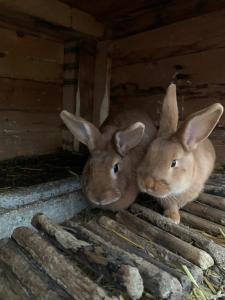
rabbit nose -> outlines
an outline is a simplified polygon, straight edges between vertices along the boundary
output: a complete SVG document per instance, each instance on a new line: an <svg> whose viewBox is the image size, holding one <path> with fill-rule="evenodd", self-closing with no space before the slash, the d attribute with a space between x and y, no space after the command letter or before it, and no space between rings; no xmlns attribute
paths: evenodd
<svg viewBox="0 0 225 300"><path fill-rule="evenodd" d="M147 190L149 189L153 189L155 184L154 179L151 177L146 177L144 180L144 185Z"/></svg>

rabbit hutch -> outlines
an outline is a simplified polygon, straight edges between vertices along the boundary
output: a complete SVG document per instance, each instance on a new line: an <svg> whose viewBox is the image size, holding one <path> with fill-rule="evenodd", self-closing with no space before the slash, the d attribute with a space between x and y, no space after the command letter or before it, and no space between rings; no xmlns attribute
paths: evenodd
<svg viewBox="0 0 225 300"><path fill-rule="evenodd" d="M225 105L225 0L136 0L132 1L50 0L0 0L0 121L1 125L0 144L0 299L8 300L45 299L78 299L82 300L93 299L225 299L225 113L210 136L216 151L216 166L203 191L198 198L181 209L180 213L181 221L179 225L164 216L154 199L143 193L128 209L117 212L106 211L91 207L82 192L80 177L88 155L87 149L73 137L60 118L60 112L64 110L81 117L99 127L109 115L136 109L144 109L158 127L164 95L170 82L176 79L179 120L183 121L188 116L214 103Z"/></svg>

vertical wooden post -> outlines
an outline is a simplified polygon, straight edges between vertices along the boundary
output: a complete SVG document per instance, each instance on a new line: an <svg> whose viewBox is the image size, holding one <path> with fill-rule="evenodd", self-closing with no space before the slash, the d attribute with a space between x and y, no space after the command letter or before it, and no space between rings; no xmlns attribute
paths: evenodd
<svg viewBox="0 0 225 300"><path fill-rule="evenodd" d="M100 42L97 44L96 63L95 70L94 93L93 116L93 121L96 126L100 126L106 118L108 116L109 110L110 85L111 65L111 59L109 55L109 42Z"/></svg>
<svg viewBox="0 0 225 300"><path fill-rule="evenodd" d="M76 98L78 83L78 68L77 49L78 45L76 41L72 41L74 42L69 42L65 44L64 49L64 75L63 98L63 109L64 109L72 113L76 113ZM67 128L63 128L63 148L64 150L73 151L74 147L74 139L72 135Z"/></svg>
<svg viewBox="0 0 225 300"><path fill-rule="evenodd" d="M79 42L79 48L76 42L65 46L64 86L63 101L63 107L69 111L76 114L93 123L97 126L100 126L108 114L109 108L110 78L111 64L111 60L108 53L108 42L97 42L93 40L88 40L86 39ZM74 140L67 130L65 131L63 137L64 149L71 150L77 150L84 151L83 147L78 145L78 141ZM79 59L77 59L78 53L79 51Z"/></svg>
<svg viewBox="0 0 225 300"><path fill-rule="evenodd" d="M76 113L88 121L93 122L93 107L94 83L95 71L96 49L96 41L92 40L84 40L80 42L79 53L79 71L78 82L77 105L78 109ZM74 147L81 152L87 152L87 148L82 145L77 143Z"/></svg>
<svg viewBox="0 0 225 300"><path fill-rule="evenodd" d="M80 116L89 121L93 123L93 98L95 70L96 50L96 42L92 40L84 40L80 43L79 56L79 86L80 108Z"/></svg>

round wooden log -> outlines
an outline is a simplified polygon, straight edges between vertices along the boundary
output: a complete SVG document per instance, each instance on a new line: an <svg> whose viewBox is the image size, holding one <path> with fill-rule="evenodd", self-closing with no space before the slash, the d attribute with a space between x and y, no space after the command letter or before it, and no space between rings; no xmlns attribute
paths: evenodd
<svg viewBox="0 0 225 300"><path fill-rule="evenodd" d="M214 264L214 262L212 258L209 254L202 250L197 248L177 237L157 227L152 225L133 215L125 211L118 213L118 217L121 223L125 224L128 228L138 234L147 239L150 239L156 243L157 243L180 255L189 261L196 265L205 270ZM137 208L135 204L132 209L132 210L137 212ZM138 205L139 214L141 210ZM144 210L147 210L147 208L143 207Z"/></svg>
<svg viewBox="0 0 225 300"><path fill-rule="evenodd" d="M78 239L77 238L66 231L59 225L54 222L49 218L45 215L41 213L35 215L32 219L32 225L38 229L40 229L44 231L56 239L61 246L66 249L71 249L75 251L79 250L80 248L89 246L91 245L86 242Z"/></svg>
<svg viewBox="0 0 225 300"><path fill-rule="evenodd" d="M159 249L160 246L137 235L128 229L123 225L107 217L103 216L99 219L100 225L118 236L119 240L121 238L123 242L127 244L127 249L133 252L133 245L142 249L138 250L138 253L136 249L135 253L140 255L145 259L154 264L163 270L176 277L180 282L182 286L184 292L189 292L191 288L192 284L186 275L183 274L183 272L179 272L179 268L181 271L181 264L173 265L173 268L170 267L165 259L161 262L158 258L158 255L153 255L157 253L162 249ZM201 277L198 271L196 275L198 281L203 279L203 275L201 271ZM146 251L148 255L146 258ZM143 251L143 254L140 252ZM197 269L201 270L200 268ZM190 270L193 271L195 270Z"/></svg>
<svg viewBox="0 0 225 300"><path fill-rule="evenodd" d="M200 233L186 226L180 224L180 225L175 224L173 221L150 209L149 209L138 204L135 204L131 209L134 213L138 213L153 224L183 240L188 243L192 243L196 247L200 248L200 249L194 248L201 252L199 253L204 257L206 262L206 266L209 264L213 262L212 258L219 264L225 264L225 248L215 243L214 241L207 238ZM200 250L201 249L205 250L204 251Z"/></svg>
<svg viewBox="0 0 225 300"><path fill-rule="evenodd" d="M105 291L95 283L86 276L82 272L79 267L78 267L61 254L51 245L37 233L30 228L24 227L20 227L15 229L12 235L13 239L28 252L32 255L32 256L41 266L47 272L50 277L54 280L61 286L75 299L85 300L100 299L117 299L114 297L109 297Z"/></svg>
<svg viewBox="0 0 225 300"><path fill-rule="evenodd" d="M141 298L144 290L143 285L143 281L139 272L138 269L130 265L125 264L121 264L121 261L116 257L111 255L106 252L99 246L95 247L95 246L82 240L78 239L73 235L65 230L59 225L54 222L44 214L37 214L32 218L32 223L36 228L40 229L52 237L54 237L63 248L68 249L74 252L79 256L85 261L88 261L91 265L91 267L97 269L99 274L105 277L108 282L116 282L120 289L124 290L128 294L131 299L137 299Z"/></svg>
<svg viewBox="0 0 225 300"><path fill-rule="evenodd" d="M26 288L30 290L34 298L46 300L50 300L71 299L64 291L60 289L60 296L56 293L56 289L54 286L54 291L50 286L49 281L44 274L35 268L33 266L28 260L18 247L16 243L10 240L5 244L1 245L0 250L0 260L6 264L9 267L19 280Z"/></svg>
<svg viewBox="0 0 225 300"><path fill-rule="evenodd" d="M180 212L181 220L182 223L191 227L205 232L211 235L216 236L217 236L221 234L220 229L222 229L225 234L225 226L220 225L207 220L200 217L196 216L192 214L181 210Z"/></svg>
<svg viewBox="0 0 225 300"><path fill-rule="evenodd" d="M134 254L130 252L126 251L120 247L118 242L118 238L97 224L92 222L87 224L88 229L79 226L73 222L68 223L73 227L77 234L81 234L83 238L96 244L103 246L108 252L112 252L114 256L119 256L123 260L134 264L139 270L144 282L144 286L146 290L156 297L163 299L172 299L176 300L182 298L182 289L181 285L178 280L169 274L150 263L141 257Z"/></svg>
<svg viewBox="0 0 225 300"><path fill-rule="evenodd" d="M0 299L3 300L30 300L32 296L33 295L30 295L28 291L24 289L24 288L20 283L18 280L10 271L6 270L5 266L1 264L0 265Z"/></svg>
<svg viewBox="0 0 225 300"><path fill-rule="evenodd" d="M198 216L216 223L223 225L225 225L225 212L222 211L218 209L212 207L195 201L196 202L189 203L182 208L184 210Z"/></svg>
<svg viewBox="0 0 225 300"><path fill-rule="evenodd" d="M209 193L217 195L223 197L225 197L225 182L223 173L219 174L219 173L215 175L213 173L213 177L210 178L207 182L204 188L205 191Z"/></svg>
<svg viewBox="0 0 225 300"><path fill-rule="evenodd" d="M223 197L218 196L206 193L201 193L198 198L198 201L202 203L213 207L219 209L223 211L225 211L225 198Z"/></svg>

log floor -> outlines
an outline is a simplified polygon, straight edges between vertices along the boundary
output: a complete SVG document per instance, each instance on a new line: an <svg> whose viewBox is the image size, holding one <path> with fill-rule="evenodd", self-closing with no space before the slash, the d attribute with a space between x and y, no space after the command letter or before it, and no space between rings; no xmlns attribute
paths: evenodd
<svg viewBox="0 0 225 300"><path fill-rule="evenodd" d="M225 272L225 176L217 171L208 182L204 193L194 202L186 206L181 212L181 224L177 225L164 217L152 199L145 197L133 205L127 210L115 214L88 208L83 211L72 219L60 225L56 223L45 214L36 214L32 220L33 227L17 227L10 238L0 241L0 299L18 300L23 299L81 299L172 299L223 299Z"/></svg>

